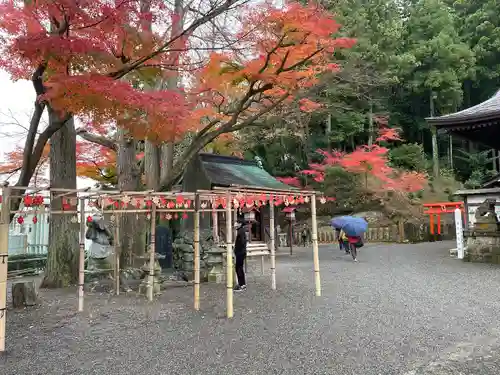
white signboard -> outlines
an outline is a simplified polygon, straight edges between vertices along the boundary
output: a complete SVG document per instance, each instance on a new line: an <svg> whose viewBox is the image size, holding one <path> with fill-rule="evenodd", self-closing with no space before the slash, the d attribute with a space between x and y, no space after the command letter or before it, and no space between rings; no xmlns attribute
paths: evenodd
<svg viewBox="0 0 500 375"><path fill-rule="evenodd" d="M464 257L464 246L463 229L462 218L462 214L461 210L457 208L454 213L455 217L456 234L457 246L457 255L458 259L463 259Z"/></svg>

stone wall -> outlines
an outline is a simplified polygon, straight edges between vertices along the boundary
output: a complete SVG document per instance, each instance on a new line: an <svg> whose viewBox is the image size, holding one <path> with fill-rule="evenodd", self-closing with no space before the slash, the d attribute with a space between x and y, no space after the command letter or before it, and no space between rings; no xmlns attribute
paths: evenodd
<svg viewBox="0 0 500 375"><path fill-rule="evenodd" d="M220 275L223 271L224 258L226 250L216 245L213 241L211 231L200 231L200 281L204 282L209 281L214 281L218 282L221 277ZM194 279L194 240L192 232L186 232L175 239L173 243L173 260L174 268L179 271L183 271L189 280Z"/></svg>
<svg viewBox="0 0 500 375"><path fill-rule="evenodd" d="M500 233L475 233L475 235L471 235L467 237L467 253L464 259L465 261L474 262L489 263L500 264Z"/></svg>

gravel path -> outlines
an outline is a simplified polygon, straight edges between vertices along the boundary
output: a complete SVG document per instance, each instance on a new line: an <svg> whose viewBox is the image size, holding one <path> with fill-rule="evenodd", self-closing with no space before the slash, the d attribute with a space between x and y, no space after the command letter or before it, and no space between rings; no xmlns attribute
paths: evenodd
<svg viewBox="0 0 500 375"><path fill-rule="evenodd" d="M7 343L9 352L0 361L0 374L152 374L206 375L259 374L414 375L455 375L464 374L499 375L500 359L497 354L500 349L500 270L497 266L463 263L448 257L448 249L454 244L442 242L416 245L368 245L362 249L357 264L332 247L320 247L323 297L314 297L311 251L297 250L292 258L285 254L278 257L278 291L270 291L268 276L260 276L258 260L249 279L250 288L243 294L235 294L235 317L230 321L224 319L225 288L221 285L202 285L202 312L192 312L192 287L179 287L168 290L152 305L145 304L142 299L127 296L113 297L95 295L87 297L85 314L75 314L75 291L44 291L42 308L9 313Z"/></svg>

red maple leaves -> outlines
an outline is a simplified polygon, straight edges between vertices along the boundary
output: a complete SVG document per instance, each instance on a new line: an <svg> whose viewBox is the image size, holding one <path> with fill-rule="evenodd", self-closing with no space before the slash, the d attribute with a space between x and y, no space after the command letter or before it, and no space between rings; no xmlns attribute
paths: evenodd
<svg viewBox="0 0 500 375"><path fill-rule="evenodd" d="M188 131L196 131L206 126L207 120L220 125L240 118L250 118L282 103L290 103L297 90L315 85L320 73L338 69L338 65L332 62L332 53L339 48L348 48L354 44L354 39L332 37L341 27L325 9L311 2L307 6L291 2L282 7L274 7L268 3L242 7L234 30L226 29L224 39L232 41L226 50L245 50L245 54L230 52L206 54L201 61L191 61L189 38L198 27L211 19L208 15L192 21L189 26L178 34L165 37L165 29L171 29L180 16L167 9L163 0L149 0L146 11L139 1L120 0L113 2L106 0L81 1L71 0L45 0L29 1L13 0L0 2L0 34L5 35L0 50L0 66L8 71L14 79L31 79L32 74L40 65L45 66L44 84L46 91L40 98L49 101L52 107L60 112L71 113L95 127L110 123L125 127L137 138L162 141L175 139ZM179 87L157 90L147 86L167 77L174 72L188 82L185 92ZM311 112L320 106L308 99L301 99L299 105L302 110ZM220 15L225 9L221 4L221 10L212 10Z"/></svg>
<svg viewBox="0 0 500 375"><path fill-rule="evenodd" d="M426 181L426 177L423 173L403 171L391 167L388 158L389 149L378 144L370 146L364 145L359 147L354 151L350 153L343 153L336 151L330 152L323 150L316 151L324 157L320 164L312 163L309 165L309 169L300 171L299 173L306 176L310 176L315 182L322 183L325 181L325 175L329 167L335 166L339 166L350 172L364 176L366 186L367 185L369 176L378 182L377 190L384 191L391 191L414 192L424 188ZM379 131L379 136L376 142L387 142L401 140L397 129L387 127L383 126ZM300 179L297 177L288 177L286 178L280 178L281 181L292 186L300 186Z"/></svg>

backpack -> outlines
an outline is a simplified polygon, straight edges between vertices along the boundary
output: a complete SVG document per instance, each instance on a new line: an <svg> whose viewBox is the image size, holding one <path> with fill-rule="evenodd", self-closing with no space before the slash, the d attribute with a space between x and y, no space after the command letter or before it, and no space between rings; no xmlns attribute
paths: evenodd
<svg viewBox="0 0 500 375"><path fill-rule="evenodd" d="M360 236L358 242L357 242L353 245L357 248L360 248L364 246L363 240Z"/></svg>

